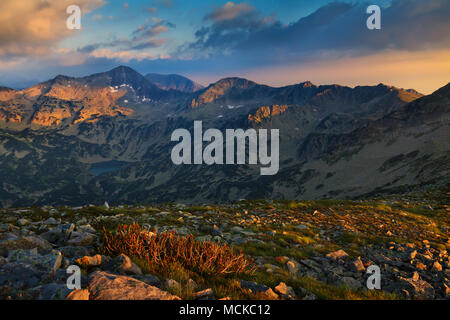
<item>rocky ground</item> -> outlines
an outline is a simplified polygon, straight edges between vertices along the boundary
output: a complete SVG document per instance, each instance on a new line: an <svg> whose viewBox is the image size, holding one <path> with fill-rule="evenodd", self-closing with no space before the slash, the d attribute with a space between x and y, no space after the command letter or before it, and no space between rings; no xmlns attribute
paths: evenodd
<svg viewBox="0 0 450 320"><path fill-rule="evenodd" d="M243 201L228 205L191 207L179 204L162 205L157 207L130 206L108 207L85 206L79 207L4 209L0 211L0 299L85 299L98 300L121 299L395 299L450 299L450 257L449 206L445 200L419 199L401 199L362 201L313 201L301 202ZM102 229L113 230L117 225L137 223L153 232L173 231L181 236L192 234L200 241L213 241L229 245L254 259L255 270L252 274L221 276L205 278L188 270L171 270L158 274L149 274L147 266L137 259L123 255L113 257L102 255ZM367 277L366 268L374 264L381 269L381 290L370 290L366 288ZM81 290L69 290L66 284L69 275L65 269L74 264L81 268Z"/></svg>

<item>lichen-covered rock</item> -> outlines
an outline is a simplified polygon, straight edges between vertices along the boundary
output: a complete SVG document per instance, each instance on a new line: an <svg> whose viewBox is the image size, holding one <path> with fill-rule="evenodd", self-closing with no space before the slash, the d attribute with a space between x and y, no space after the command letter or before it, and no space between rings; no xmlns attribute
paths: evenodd
<svg viewBox="0 0 450 320"><path fill-rule="evenodd" d="M13 250L22 249L26 250L27 249L31 249L36 248L40 251L48 251L52 249L52 245L47 241L40 237L31 235L27 236L18 236L12 233L9 233L6 238L0 241L0 255L7 255L8 251Z"/></svg>
<svg viewBox="0 0 450 320"><path fill-rule="evenodd" d="M39 255L36 248L31 250L10 250L8 257L8 261L12 263L18 263L32 266L36 269L43 272L46 275L52 275L60 268L62 261L62 254L58 251L54 251L49 253L45 255Z"/></svg>

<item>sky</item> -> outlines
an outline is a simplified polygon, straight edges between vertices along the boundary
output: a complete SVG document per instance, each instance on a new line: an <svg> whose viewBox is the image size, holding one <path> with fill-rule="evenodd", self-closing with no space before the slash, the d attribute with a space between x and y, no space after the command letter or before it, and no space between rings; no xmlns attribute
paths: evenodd
<svg viewBox="0 0 450 320"><path fill-rule="evenodd" d="M246 1L188 0L0 0L0 85L21 88L52 78L59 74L71 76L82 76L104 71L126 64L141 73L178 73L206 85L228 76L244 77L263 84L278 86L310 81L316 84L371 85L383 83L409 89L413 88L427 95L450 82L450 1L446 0L318 0L250 0ZM74 4L82 8L81 30L68 30L66 7ZM369 30L366 25L368 5L381 6L381 30Z"/></svg>

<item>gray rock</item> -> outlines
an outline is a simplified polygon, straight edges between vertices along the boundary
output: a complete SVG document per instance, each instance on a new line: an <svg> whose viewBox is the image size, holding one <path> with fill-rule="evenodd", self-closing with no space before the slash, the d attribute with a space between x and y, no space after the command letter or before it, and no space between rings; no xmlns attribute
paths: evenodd
<svg viewBox="0 0 450 320"><path fill-rule="evenodd" d="M60 247L59 249L62 253L64 257L71 258L80 258L89 255L92 250L91 248L81 246L77 247L78 246L63 246L65 247Z"/></svg>
<svg viewBox="0 0 450 320"><path fill-rule="evenodd" d="M351 277L343 277L339 280L338 284L353 289L359 289L362 287L361 282Z"/></svg>
<svg viewBox="0 0 450 320"><path fill-rule="evenodd" d="M83 233L73 232L68 243L69 245L76 246L87 246L91 245L95 242L96 236L93 234L85 232Z"/></svg>
<svg viewBox="0 0 450 320"><path fill-rule="evenodd" d="M399 278L400 282L400 286L396 290L399 291L406 290L409 294L409 296L414 298L421 299L434 299L435 295L435 291L433 287L427 282L423 280L421 280L419 274L415 271L411 278L405 278L401 277Z"/></svg>
<svg viewBox="0 0 450 320"><path fill-rule="evenodd" d="M30 265L34 268L45 273L45 274L50 276L54 274L56 270L60 268L62 261L62 254L58 251L54 251L48 254L44 255L39 255L36 248L31 250L11 250L8 255L8 261L13 263L17 263Z"/></svg>
<svg viewBox="0 0 450 320"><path fill-rule="evenodd" d="M30 221L24 218L22 218L18 220L17 223L17 224L21 226L25 226L30 224Z"/></svg>
<svg viewBox="0 0 450 320"><path fill-rule="evenodd" d="M133 275L132 277L136 279L152 286L160 287L161 285L161 280L156 276L148 274L144 275Z"/></svg>
<svg viewBox="0 0 450 320"><path fill-rule="evenodd" d="M181 284L175 280L171 279L166 279L165 284L164 282L164 287L173 290L177 290L181 289Z"/></svg>
<svg viewBox="0 0 450 320"><path fill-rule="evenodd" d="M290 260L286 262L286 266L288 270L291 275L297 275L300 269L300 264L294 260Z"/></svg>
<svg viewBox="0 0 450 320"><path fill-rule="evenodd" d="M51 283L49 284L43 285L43 286L39 288L40 293L38 299L41 300L63 300L67 297L66 296L72 291L66 287L68 286L64 284Z"/></svg>
<svg viewBox="0 0 450 320"><path fill-rule="evenodd" d="M0 286L10 286L17 289L25 289L34 287L40 283L40 273L31 266L18 263L8 263L0 267Z"/></svg>
<svg viewBox="0 0 450 320"><path fill-rule="evenodd" d="M87 225L82 225L77 227L77 231L83 233L92 233L92 234L96 233L96 230L89 224L85 224Z"/></svg>
<svg viewBox="0 0 450 320"><path fill-rule="evenodd" d="M135 274L137 275L141 275L143 274L141 269L135 263L131 261L129 257L123 254L122 254L115 258L118 264L118 271L125 274L131 275Z"/></svg>
<svg viewBox="0 0 450 320"><path fill-rule="evenodd" d="M43 224L50 225L59 225L60 223L61 222L57 220L52 217L49 218L43 222Z"/></svg>
<svg viewBox="0 0 450 320"><path fill-rule="evenodd" d="M9 232L13 230L13 225L11 224L0 224L0 232Z"/></svg>
<svg viewBox="0 0 450 320"><path fill-rule="evenodd" d="M40 234L40 238L41 237L51 243L55 244L60 241L63 237L63 235L60 230L54 229L53 229L46 232Z"/></svg>
<svg viewBox="0 0 450 320"><path fill-rule="evenodd" d="M41 237L33 236L24 236L18 237L13 234L8 234L8 237L0 242L0 255L5 255L9 250L24 249L30 249L37 248L41 251L48 251L52 249L52 245L47 241Z"/></svg>

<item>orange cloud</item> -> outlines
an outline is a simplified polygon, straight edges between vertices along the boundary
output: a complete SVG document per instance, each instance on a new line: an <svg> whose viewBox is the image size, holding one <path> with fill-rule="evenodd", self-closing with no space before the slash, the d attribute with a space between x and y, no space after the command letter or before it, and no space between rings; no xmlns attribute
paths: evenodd
<svg viewBox="0 0 450 320"><path fill-rule="evenodd" d="M73 4L73 0L29 0L25 1L9 0L0 0L0 58L7 58L13 56L33 56L46 54L50 51L51 47L61 40L74 34L74 31L66 29L66 21L68 17L66 10L68 6ZM77 5L81 7L83 15L105 4L104 0L77 0Z"/></svg>

